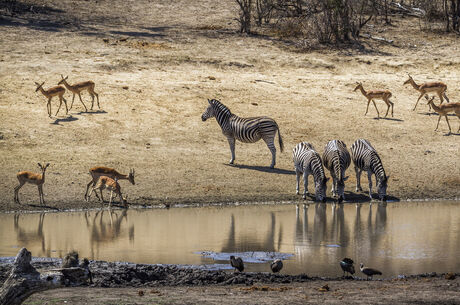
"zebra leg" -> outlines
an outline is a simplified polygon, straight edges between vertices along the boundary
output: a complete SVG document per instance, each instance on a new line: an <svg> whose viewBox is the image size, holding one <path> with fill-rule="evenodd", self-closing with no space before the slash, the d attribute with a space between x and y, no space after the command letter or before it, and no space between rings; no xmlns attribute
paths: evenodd
<svg viewBox="0 0 460 305"><path fill-rule="evenodd" d="M263 138L263 139L267 145L272 155L272 161L270 167L272 169L273 169L276 163L276 150L274 142L274 137L270 137L272 138Z"/></svg>
<svg viewBox="0 0 460 305"><path fill-rule="evenodd" d="M296 194L299 195L299 191L300 177L301 174L297 169L295 170L296 174Z"/></svg>
<svg viewBox="0 0 460 305"><path fill-rule="evenodd" d="M334 197L336 196L337 192L337 180L334 175L331 174L333 180L332 183L332 187L331 192Z"/></svg>
<svg viewBox="0 0 460 305"><path fill-rule="evenodd" d="M229 163L232 164L234 163L235 157L235 138L233 138L227 137L228 142L230 147L231 155L231 159Z"/></svg>
<svg viewBox="0 0 460 305"><path fill-rule="evenodd" d="M369 195L371 202L372 200L372 172L370 171L366 172L368 173L369 191Z"/></svg>
<svg viewBox="0 0 460 305"><path fill-rule="evenodd" d="M362 191L362 188L360 184L361 170L356 166L355 165L356 181L356 191Z"/></svg>
<svg viewBox="0 0 460 305"><path fill-rule="evenodd" d="M304 171L303 175L304 183L304 192L303 197L304 201L306 199L306 195L309 195L308 188L308 175L307 171Z"/></svg>

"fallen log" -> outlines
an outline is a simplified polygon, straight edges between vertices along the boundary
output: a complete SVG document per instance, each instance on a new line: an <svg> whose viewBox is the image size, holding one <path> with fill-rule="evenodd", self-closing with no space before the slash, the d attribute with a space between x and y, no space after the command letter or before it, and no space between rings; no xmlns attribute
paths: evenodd
<svg viewBox="0 0 460 305"><path fill-rule="evenodd" d="M31 295L38 292L69 286L78 286L87 283L89 276L89 270L79 267L54 269L50 272L40 274L30 263L32 258L31 253L26 248L22 248L18 253L14 261L12 270L3 285L0 292L0 305L12 305L21 304Z"/></svg>

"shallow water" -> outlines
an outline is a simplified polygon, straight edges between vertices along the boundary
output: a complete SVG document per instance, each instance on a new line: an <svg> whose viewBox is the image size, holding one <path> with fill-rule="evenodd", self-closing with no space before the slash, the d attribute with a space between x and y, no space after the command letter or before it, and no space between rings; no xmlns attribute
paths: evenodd
<svg viewBox="0 0 460 305"><path fill-rule="evenodd" d="M27 247L34 256L49 257L61 257L71 250L77 250L81 256L96 260L123 261L146 263L207 265L228 268L227 257L236 251L248 262L246 271L269 271L268 261L275 257L281 256L285 259L283 273L328 276L338 276L343 274L337 262L344 257L350 257L358 264L362 262L383 272L385 277L401 274L415 274L434 271L441 272L460 272L460 202L400 202L386 204L362 204L358 209L353 203L334 207L330 204L312 205L306 208L289 205L236 206L142 210L124 210L42 214L0 215L0 256L15 256L20 247Z"/></svg>

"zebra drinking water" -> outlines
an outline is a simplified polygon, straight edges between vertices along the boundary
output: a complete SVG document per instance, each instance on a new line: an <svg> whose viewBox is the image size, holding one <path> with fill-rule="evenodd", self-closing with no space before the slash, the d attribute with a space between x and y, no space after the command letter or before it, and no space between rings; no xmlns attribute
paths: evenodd
<svg viewBox="0 0 460 305"><path fill-rule="evenodd" d="M261 139L264 140L272 154L272 161L270 167L274 169L276 157L276 150L274 140L277 130L278 132L279 143L281 152L283 152L283 143L277 123L272 119L268 117L262 117L242 118L232 113L227 107L217 100L214 99L210 100L208 99L209 106L208 107L201 117L202 121L206 121L208 118L215 117L228 141L230 146L231 154L230 164L233 164L235 159L235 139L245 143L254 143Z"/></svg>
<svg viewBox="0 0 460 305"><path fill-rule="evenodd" d="M296 175L296 194L299 194L299 189L300 175L303 174L304 186L304 190L303 199L306 199L306 195L308 194L308 177L311 173L314 179L315 187L315 197L317 201L326 202L326 191L327 187L326 183L330 179L325 177L325 173L323 167L320 156L309 142L302 142L297 144L293 151L293 159Z"/></svg>
<svg viewBox="0 0 460 305"><path fill-rule="evenodd" d="M389 176L386 176L381 159L380 158L376 151L367 140L363 139L358 139L352 144L351 149L351 154L356 174L356 191L362 191L360 183L360 177L362 171L367 171L368 175L369 187L369 196L372 201L372 174L375 174L378 194L380 200L386 201L386 195L387 183Z"/></svg>
<svg viewBox="0 0 460 305"><path fill-rule="evenodd" d="M349 166L351 162L350 155L344 142L337 140L332 140L327 143L323 155L323 163L325 167L329 170L333 180L332 183L332 192L333 196L339 196L338 201L340 203L345 199L344 192L344 182L349 178L345 176L345 171Z"/></svg>

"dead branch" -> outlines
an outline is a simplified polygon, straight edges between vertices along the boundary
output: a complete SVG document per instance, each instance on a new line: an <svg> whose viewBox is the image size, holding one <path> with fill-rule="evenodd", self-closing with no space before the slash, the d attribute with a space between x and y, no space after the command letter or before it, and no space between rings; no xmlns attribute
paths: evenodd
<svg viewBox="0 0 460 305"><path fill-rule="evenodd" d="M49 272L41 274L30 264L31 260L31 253L26 248L22 248L18 253L14 261L12 270L3 285L0 292L0 305L12 305L21 304L31 295L37 292L68 286L78 286L87 283L89 276L89 270L79 267L54 269Z"/></svg>

